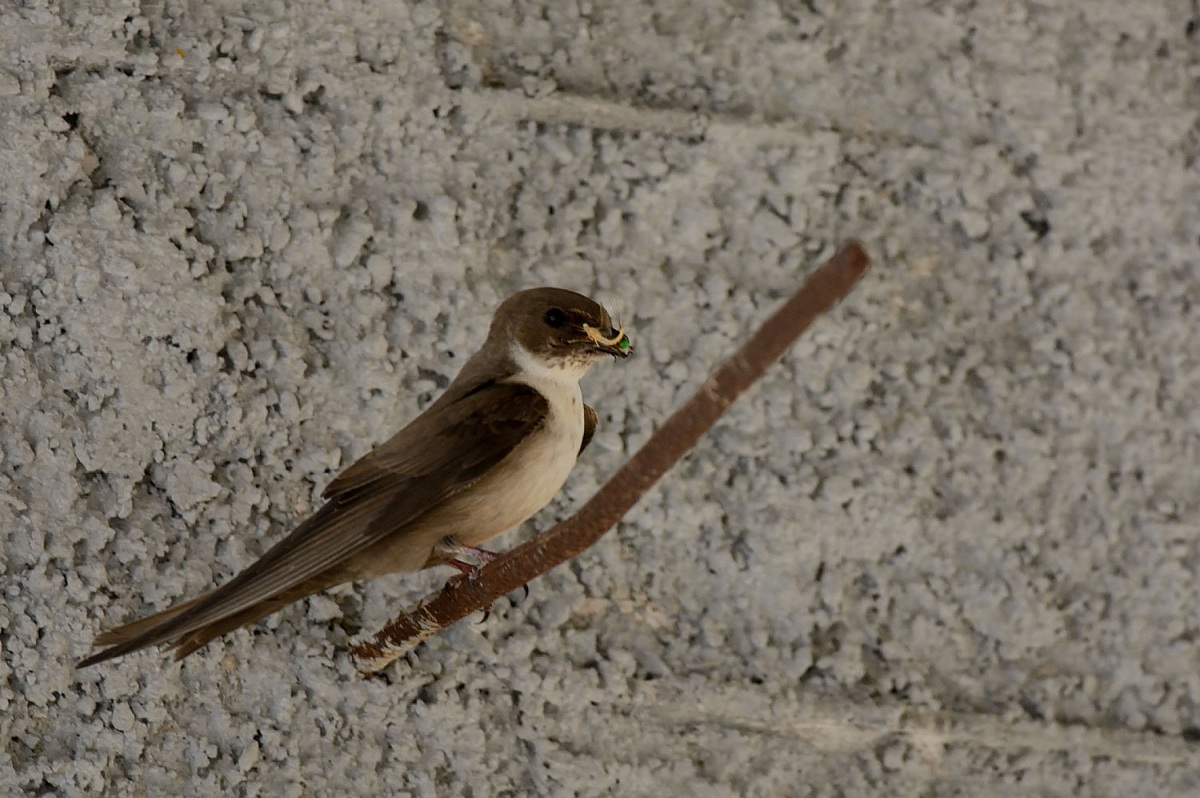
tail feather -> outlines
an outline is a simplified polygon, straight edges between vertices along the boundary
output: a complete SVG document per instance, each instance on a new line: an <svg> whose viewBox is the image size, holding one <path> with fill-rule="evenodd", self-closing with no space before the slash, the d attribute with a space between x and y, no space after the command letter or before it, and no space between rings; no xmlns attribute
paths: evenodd
<svg viewBox="0 0 1200 798"><path fill-rule="evenodd" d="M93 646L107 646L125 643L145 633L162 625L168 620L177 616L194 606L207 597L207 593L196 598L180 603L160 612L101 633L94 639Z"/></svg>
<svg viewBox="0 0 1200 798"><path fill-rule="evenodd" d="M181 660L216 638L229 632L253 623L273 613L287 605L323 588L309 590L303 585L278 597L264 601L200 628L187 633L172 642L175 661Z"/></svg>
<svg viewBox="0 0 1200 798"><path fill-rule="evenodd" d="M186 611L202 604L216 591L212 591L155 614L102 633L95 638L93 646L110 646L78 662L75 668L83 668L160 643L169 643L175 650L175 659L179 660L197 650L217 637L254 622L294 602L339 583L342 579L334 577L319 577L299 584L273 597L219 618L204 626L180 633L180 629L191 621Z"/></svg>

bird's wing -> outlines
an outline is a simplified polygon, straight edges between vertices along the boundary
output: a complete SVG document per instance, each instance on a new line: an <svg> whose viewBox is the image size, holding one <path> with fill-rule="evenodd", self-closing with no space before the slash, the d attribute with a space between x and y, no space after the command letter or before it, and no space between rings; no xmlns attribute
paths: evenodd
<svg viewBox="0 0 1200 798"><path fill-rule="evenodd" d="M579 452L580 455L587 447L593 438L598 422L598 418L595 410L584 403L584 429Z"/></svg>
<svg viewBox="0 0 1200 798"><path fill-rule="evenodd" d="M327 503L244 571L185 610L164 618L162 623L121 644L127 651L172 639L272 597L323 572L401 529L437 504L471 486L545 422L550 408L545 398L530 386L512 383L490 383L451 402L431 408L394 436L351 466L326 488Z"/></svg>

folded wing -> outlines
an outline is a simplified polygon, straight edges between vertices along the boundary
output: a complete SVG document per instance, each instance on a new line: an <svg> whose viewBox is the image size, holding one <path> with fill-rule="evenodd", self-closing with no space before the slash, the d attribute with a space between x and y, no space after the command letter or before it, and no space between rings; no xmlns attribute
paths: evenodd
<svg viewBox="0 0 1200 798"><path fill-rule="evenodd" d="M392 534L404 534L403 528L441 502L470 487L546 421L549 410L545 397L527 385L493 381L447 403L439 402L390 439L345 470L325 490L326 504L244 571L224 585L182 607L166 610L157 624L146 618L98 636L96 645L122 641L82 662L82 666L181 636L271 598L317 576Z"/></svg>

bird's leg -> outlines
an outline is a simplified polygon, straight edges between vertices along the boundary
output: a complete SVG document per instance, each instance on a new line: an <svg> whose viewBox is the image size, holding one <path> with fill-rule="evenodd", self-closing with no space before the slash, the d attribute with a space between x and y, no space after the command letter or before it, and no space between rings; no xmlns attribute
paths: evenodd
<svg viewBox="0 0 1200 798"><path fill-rule="evenodd" d="M478 578L481 568L499 556L495 553L482 549L461 544L448 535L437 542L432 551L433 558L460 571L460 575L449 580L445 586L448 590L464 579L473 587L478 586ZM490 617L490 607L485 609L481 624ZM464 560L463 556L476 560L475 564Z"/></svg>
<svg viewBox="0 0 1200 798"><path fill-rule="evenodd" d="M469 584L476 587L481 568L498 557L496 553L459 543L450 536L446 536L435 544L431 557L460 571L460 575L447 583L447 587L452 587L458 580L466 579ZM464 556L477 560L479 564L473 564L462 559ZM522 585L526 599L529 594L528 585ZM490 609L485 611L483 622L490 616Z"/></svg>
<svg viewBox="0 0 1200 798"><path fill-rule="evenodd" d="M435 559L460 571L462 575L472 586L476 585L481 568L499 556L493 552L459 543L448 535L435 544L432 554ZM478 561L473 563L463 559L464 557Z"/></svg>

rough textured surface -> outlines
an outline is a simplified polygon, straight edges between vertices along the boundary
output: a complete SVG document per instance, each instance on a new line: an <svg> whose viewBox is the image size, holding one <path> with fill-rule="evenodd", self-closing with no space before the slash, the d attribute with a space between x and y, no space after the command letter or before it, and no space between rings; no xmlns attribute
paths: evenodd
<svg viewBox="0 0 1200 798"><path fill-rule="evenodd" d="M1200 15L1194 3L721 2L167 2L26 0L0 9L0 793L50 795L1190 795L1200 791L1200 542L1200 323ZM601 369L584 384L603 428L542 526L579 504L837 240L859 236L877 257L874 276L809 336L599 547L534 584L528 601L433 640L379 681L358 679L344 654L347 642L445 578L437 573L346 587L295 606L176 665L154 651L79 673L71 668L97 630L197 593L241 568L308 510L330 476L427 404L481 338L490 307L515 288L550 282L597 294L623 314L642 355Z"/></svg>

